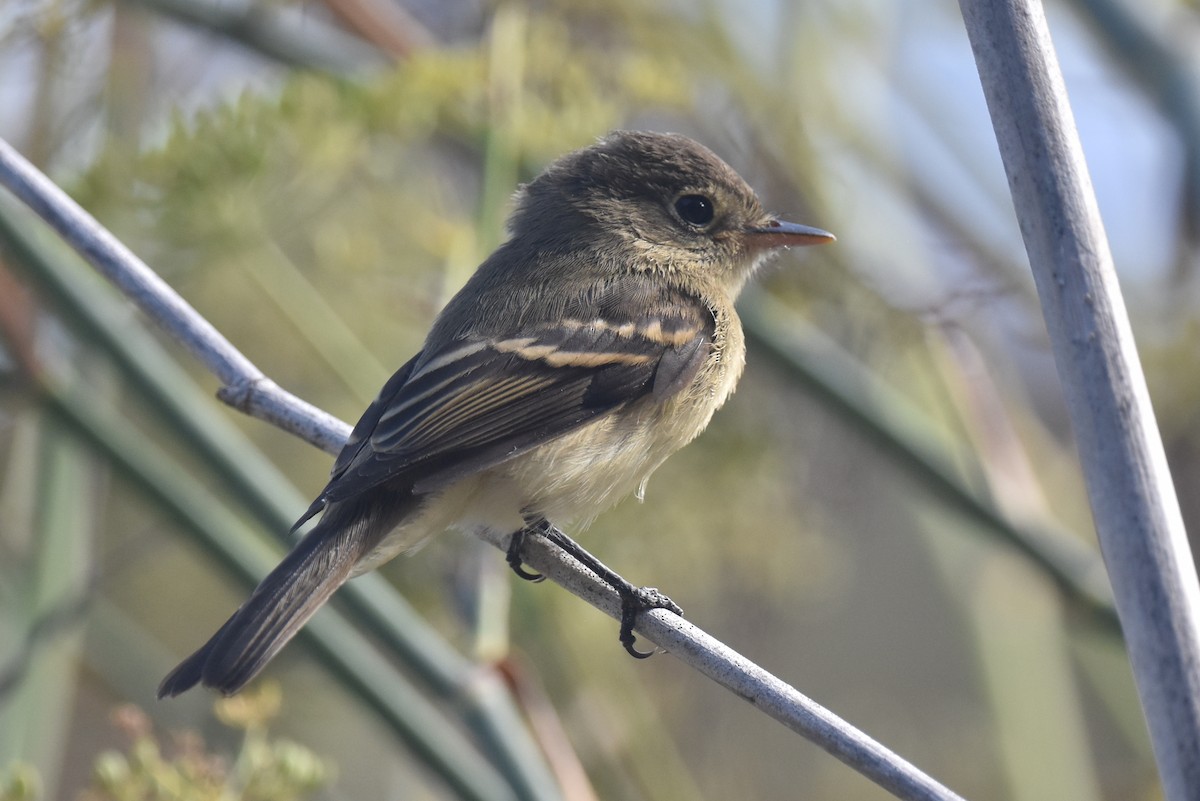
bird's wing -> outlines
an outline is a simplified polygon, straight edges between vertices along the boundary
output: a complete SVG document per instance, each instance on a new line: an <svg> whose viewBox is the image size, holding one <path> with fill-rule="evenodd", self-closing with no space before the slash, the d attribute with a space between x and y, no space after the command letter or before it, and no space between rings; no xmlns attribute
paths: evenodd
<svg viewBox="0 0 1200 801"><path fill-rule="evenodd" d="M626 313L620 303L588 304L597 316L580 316L535 326L509 336L460 339L419 355L398 371L363 416L337 460L329 484L304 519L328 503L348 499L384 482L399 481L418 493L433 491L459 478L498 464L647 395L663 400L688 386L711 350L715 319L702 301L675 299Z"/></svg>

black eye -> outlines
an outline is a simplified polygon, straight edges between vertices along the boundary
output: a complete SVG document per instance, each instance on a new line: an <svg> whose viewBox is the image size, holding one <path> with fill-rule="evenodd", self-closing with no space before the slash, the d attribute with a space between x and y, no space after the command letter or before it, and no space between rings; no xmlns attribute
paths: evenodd
<svg viewBox="0 0 1200 801"><path fill-rule="evenodd" d="M705 226L714 219L714 207L712 201L706 196L692 194L679 197L675 202L675 210L684 221L692 225Z"/></svg>

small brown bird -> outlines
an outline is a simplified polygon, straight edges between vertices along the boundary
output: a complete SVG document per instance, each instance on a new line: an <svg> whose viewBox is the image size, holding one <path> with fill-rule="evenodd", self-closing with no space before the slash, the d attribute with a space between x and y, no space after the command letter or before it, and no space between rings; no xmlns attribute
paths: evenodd
<svg viewBox="0 0 1200 801"><path fill-rule="evenodd" d="M209 641L162 680L158 697L174 696L200 683L231 695L255 677L340 585L450 527L512 533L508 561L523 578L540 578L521 569L520 548L525 535L544 535L597 571L622 594L621 641L634 656L632 628L639 610L656 606L680 611L664 595L628 584L547 522L585 522L632 491L641 492L649 476L668 456L695 438L733 391L744 367L744 337L733 301L765 256L782 247L831 242L833 235L769 216L744 180L707 148L681 135L618 131L588 148L563 156L520 191L509 225L511 237L490 256L438 317L421 351L395 373L360 419L333 467L330 481L296 526L321 513L319 521Z"/></svg>

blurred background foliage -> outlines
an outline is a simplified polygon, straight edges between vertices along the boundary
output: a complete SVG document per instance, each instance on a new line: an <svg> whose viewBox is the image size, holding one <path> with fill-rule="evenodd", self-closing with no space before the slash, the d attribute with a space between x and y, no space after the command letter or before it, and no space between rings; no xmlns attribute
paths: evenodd
<svg viewBox="0 0 1200 801"><path fill-rule="evenodd" d="M706 142L737 168L781 216L835 231L838 245L780 256L744 305L753 340L744 384L704 436L656 473L644 504L631 499L595 522L582 541L630 579L666 589L697 623L972 799L1155 799L1159 792L1129 672L1096 566L1090 518L1031 283L956 5L944 2L547 0L540 2L349 0L7 0L0 4L0 133L69 190L279 384L350 422L416 348L435 313L500 239L511 191L554 157L619 127L683 131ZM555 588L514 582L494 550L450 535L381 571L458 654L452 689L425 689L434 723L396 723L311 639L296 640L268 672L282 686L282 710L272 729L305 746L282 754L225 726L203 693L155 703L157 680L243 600L248 575L201 532L219 529L268 565L287 522L323 484L330 457L202 398L216 383L144 324L7 196L0 211L0 798L245 798L159 780L158 795L111 778L167 770L152 730L200 733L226 764L244 765L248 748L312 771L267 797L410 798L886 798L886 793L664 655L636 664L617 647L615 623ZM1164 0L1051 0L1048 9L1188 522L1198 529L1200 341L1196 269L1196 5ZM327 629L355 628L383 652L384 682L428 681L355 606ZM472 717L473 675L504 679L503 700ZM173 414L136 373L153 362L175 404ZM539 746L505 767L495 742ZM414 742L439 725L458 750Z"/></svg>

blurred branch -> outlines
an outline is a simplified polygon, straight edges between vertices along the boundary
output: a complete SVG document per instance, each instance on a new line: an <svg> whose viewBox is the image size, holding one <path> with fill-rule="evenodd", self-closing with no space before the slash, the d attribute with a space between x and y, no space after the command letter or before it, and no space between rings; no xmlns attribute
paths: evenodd
<svg viewBox="0 0 1200 801"><path fill-rule="evenodd" d="M58 784L66 762L65 737L72 727L72 713L77 686L76 673L83 644L82 632L69 625L86 608L92 584L91 549L95 516L92 502L96 486L104 474L77 442L41 414L36 414L36 451L16 469L33 472L33 481L28 488L32 502L26 554L17 549L21 578L5 589L18 603L5 612L6 628L16 628L5 650L6 662L0 680L0 764L22 757L33 759L48 782L46 792L50 798L58 794Z"/></svg>
<svg viewBox="0 0 1200 801"><path fill-rule="evenodd" d="M1172 801L1194 798L1200 785L1200 585L1116 275L1041 4L1035 0L960 0L1037 287L1076 439L1101 546L1107 564L1140 697L1146 715L1166 798Z"/></svg>
<svg viewBox="0 0 1200 801"><path fill-rule="evenodd" d="M0 708L12 702L12 695L29 673L38 649L50 643L61 634L72 631L81 626L92 603L95 581L88 581L88 587L75 595L61 598L53 606L41 611L24 631L20 642L15 647L15 653L7 656L7 661L0 665Z"/></svg>
<svg viewBox="0 0 1200 801"><path fill-rule="evenodd" d="M325 4L347 27L356 32L359 36L397 59L405 58L417 49L430 46L434 41L433 37L400 3L393 0L325 0Z"/></svg>
<svg viewBox="0 0 1200 801"><path fill-rule="evenodd" d="M284 539L297 511L307 502L280 473L211 402L173 358L127 312L127 306L112 289L80 264L49 257L22 225L28 218L13 219L11 204L0 204L0 241L34 282L41 294L62 310L64 319L81 339L98 347L119 368L129 387L165 418L176 441L200 459L266 528ZM544 762L508 692L496 673L461 656L412 609L398 592L381 576L370 574L348 584L338 597L353 619L401 663L462 714L522 798L546 798L543 788L551 785ZM214 552L250 589L262 578L261 563L240 561L220 533L196 526L188 529L204 548ZM2 314L20 286L0 270L0 326L11 343L23 341L16 326L4 324L14 316ZM24 372L36 380L42 376L31 344L13 349Z"/></svg>
<svg viewBox="0 0 1200 801"><path fill-rule="evenodd" d="M336 74L349 74L372 68L385 68L389 60L377 49L357 38L285 4L270 4L214 2L210 0L124 0L164 14L181 22L213 31L241 44L257 53L293 67L326 71Z"/></svg>
<svg viewBox="0 0 1200 801"><path fill-rule="evenodd" d="M163 417L190 452L205 461L228 490L242 501L256 518L280 533L290 528L293 511L306 503L304 498L241 432L217 413L207 395L134 317L129 317L127 304L103 280L77 263L51 258L29 232L29 215L16 215L17 205L0 202L0 245L12 256L10 264L32 282L40 296L62 311L64 321L80 339L100 349L117 366L132 393L147 399L150 407ZM36 379L42 370L32 338L8 322L16 317L7 307L24 287L8 271L0 271L0 330L9 343L23 373ZM35 305L27 302L23 312L32 316Z"/></svg>
<svg viewBox="0 0 1200 801"><path fill-rule="evenodd" d="M288 254L264 231L262 235L263 246L250 256L238 261L246 273L262 290L263 295L295 329L297 335L319 355L325 363L364 406L374 400L376 391L393 372L374 356L348 323L331 305L327 296L314 285L309 276L299 269Z"/></svg>
<svg viewBox="0 0 1200 801"><path fill-rule="evenodd" d="M933 88L902 81L892 81L889 85L895 94L892 104L916 133L906 147L921 150L903 159L903 168L879 151L875 140L860 142L858 148L870 163L870 168L886 176L887 183L910 192L918 207L917 213L922 214L949 239L967 250L980 266L1031 309L1036 308L1036 295L1031 278L1025 270L1019 243L1011 236L1012 226L1007 224L1013 217L1006 189L998 178L992 177L991 164L971 152L973 143L956 127L939 118L940 111L936 100L927 96ZM949 159L964 183L976 187L980 195L995 211L995 215L981 215L945 189L946 176L938 171L915 168L933 159L935 151ZM983 218L1005 222L991 231Z"/></svg>
<svg viewBox="0 0 1200 801"><path fill-rule="evenodd" d="M367 638L357 632L336 610L325 608L311 619L302 633L326 667L341 679L348 689L367 703L460 798L478 801L517 801L511 786L478 752L472 743L392 667ZM198 487L191 476L125 421L98 408L92 396L75 381L46 372L39 387L50 411L65 425L171 513L182 526L201 533L210 551L238 575L262 576L273 566L279 555L256 546L245 525L215 497Z"/></svg>
<svg viewBox="0 0 1200 801"><path fill-rule="evenodd" d="M1184 51L1172 40L1153 29L1143 8L1123 0L1074 0L1074 4L1099 34L1101 40L1124 68L1155 100L1163 114L1175 128L1185 155L1186 230L1194 245L1200 238L1200 83L1194 51Z"/></svg>
<svg viewBox="0 0 1200 801"><path fill-rule="evenodd" d="M329 414L280 389L142 261L6 142L0 139L0 182L54 228L76 251L137 304L140 309L223 382L217 396L232 407L266 421L330 453L337 453L351 428Z"/></svg>
<svg viewBox="0 0 1200 801"><path fill-rule="evenodd" d="M0 181L44 218L79 252L227 385L240 387L253 402L235 406L286 429L327 450L348 435L349 426L290 396L271 382L149 268L8 145L0 139ZM658 609L640 616L637 631L692 667L738 695L901 798L950 801L957 795L772 675L682 619ZM522 555L528 564L571 592L614 618L620 618L620 600L609 586L542 538L530 538ZM491 536L487 539L503 550L507 545L507 536ZM352 652L338 648L332 655L345 659ZM369 658L371 651L353 654L353 659ZM71 406L75 414L89 409Z"/></svg>
<svg viewBox="0 0 1200 801"><path fill-rule="evenodd" d="M81 534L78 505L83 502L79 490L84 481L76 471L89 468L72 449L64 456L57 453L67 447L60 435L39 426L36 436L41 442L39 460L53 462L40 470L35 492L47 496L40 505L43 517L59 514L65 519L38 521L37 552L44 569L37 573L45 584L53 582L55 587L34 602L23 605L30 613L17 642L10 643L0 667L0 720L4 710L21 706L14 697L30 674L40 649L51 644L62 633L72 631L80 624L90 605L97 583L97 573L87 570L85 558L64 558L69 550L87 540L86 534ZM43 374L37 354L34 331L36 321L27 294L4 264L0 261L0 339L8 348L16 364L27 377L36 378ZM63 541L59 549L52 549L51 544L55 539ZM30 469L28 463L9 469ZM71 485L65 493L59 485L64 483ZM61 696L65 688L57 687L53 690ZM12 458L20 459L19 452L13 451ZM0 746L0 755L9 750Z"/></svg>
<svg viewBox="0 0 1200 801"><path fill-rule="evenodd" d="M1102 621L1111 632L1120 633L1106 572L1096 553L1072 536L1048 526L1016 525L957 475L950 454L932 444L938 439L927 434L932 426L918 410L832 342L760 291L747 290L739 308L748 336L836 414L846 420L903 468L903 472L919 480L949 506L1016 548L1044 571L1073 599Z"/></svg>
<svg viewBox="0 0 1200 801"><path fill-rule="evenodd" d="M301 632L323 663L461 797L478 801L546 801L558 797L551 782L499 773L445 715L412 686L373 645L333 609L325 609ZM244 523L217 498L205 492L189 474L124 420L101 409L92 392L58 366L24 361L21 365L53 416L172 514L209 552L252 585L274 565L280 554L257 545ZM495 699L500 680L484 671L471 669L456 688L469 713L476 718L504 709ZM39 619L40 627L29 630L27 654L32 654L31 646L75 608L70 605L57 614ZM18 660L6 665L0 680L20 680L28 664ZM7 245L27 257L20 235L1 225ZM381 607L370 619L395 613L395 604ZM440 655L447 645L431 642L430 658ZM87 281L73 289L88 292ZM506 732L519 744L516 730ZM401 614L393 622L399 624L405 620Z"/></svg>

